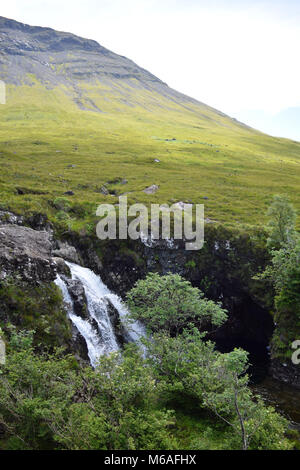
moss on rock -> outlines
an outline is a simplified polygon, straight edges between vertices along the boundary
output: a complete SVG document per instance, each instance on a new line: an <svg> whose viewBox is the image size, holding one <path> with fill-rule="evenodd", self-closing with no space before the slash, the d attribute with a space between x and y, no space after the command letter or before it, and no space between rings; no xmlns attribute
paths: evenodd
<svg viewBox="0 0 300 470"><path fill-rule="evenodd" d="M3 329L7 330L8 325L12 324L18 328L35 331L34 342L36 346L42 347L44 346L52 348L59 346L69 347L71 336L71 327L64 308L62 296L59 289L53 282L41 284L39 286L35 286L9 278L0 283L0 324Z"/></svg>

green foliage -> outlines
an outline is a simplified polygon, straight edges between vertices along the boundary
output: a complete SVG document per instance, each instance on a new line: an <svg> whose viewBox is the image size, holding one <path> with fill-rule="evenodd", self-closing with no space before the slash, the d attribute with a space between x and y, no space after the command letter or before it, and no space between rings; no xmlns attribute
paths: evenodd
<svg viewBox="0 0 300 470"><path fill-rule="evenodd" d="M144 359L135 345L128 345L123 354L117 353L101 358L96 369L75 367L73 358L58 350L51 354L47 352L37 355L32 346L32 332L12 332L6 364L1 366L0 385L0 424L5 431L5 449L69 449L84 450L88 449L121 450L149 449L166 450L182 448L239 448L242 434L237 416L236 403L243 418L249 445L251 436L251 448L268 449L290 448L284 436L287 422L259 400L255 401L247 385L247 377L243 375L247 365L247 354L239 349L224 355L215 351L212 343L204 343L201 334L195 329L173 338L165 334L155 334L149 344L148 358ZM194 431L190 418L184 418L180 412L175 414L167 404L179 402L182 396L192 399L193 407L211 410L224 420L217 424L208 416L201 417L197 411L193 415ZM186 425L192 434L187 441ZM201 432L200 436L195 435L196 428ZM200 416L199 421L195 421L196 414ZM176 414L180 420L176 424Z"/></svg>
<svg viewBox="0 0 300 470"><path fill-rule="evenodd" d="M216 414L216 415L231 427L243 450L253 449L266 450L285 450L291 447L284 436L288 426L288 421L284 418L276 413L274 409L266 406L260 397L254 397L248 385L248 377L246 373L248 366L247 352L236 349L230 353L219 355L215 363L210 380L212 385L211 389L206 389L204 393L204 404Z"/></svg>
<svg viewBox="0 0 300 470"><path fill-rule="evenodd" d="M274 253L272 270L273 280L276 289L275 304L275 309L274 319L276 323L276 328L273 336L272 345L272 353L274 357L291 359L292 353L291 345L299 337L300 325L300 241L299 239L295 247L287 250L281 250Z"/></svg>
<svg viewBox="0 0 300 470"><path fill-rule="evenodd" d="M269 236L268 243L271 248L271 264L267 266L263 273L256 276L256 279L264 281L266 285L273 288L275 293L274 302L275 309L274 318L276 326L272 340L272 357L286 360L290 359L292 354L291 345L294 340L298 338L300 323L300 239L295 230L295 223L296 213L293 207L285 197L275 196L274 201L268 212L271 218L269 225Z"/></svg>
<svg viewBox="0 0 300 470"><path fill-rule="evenodd" d="M64 354L59 350L53 354L45 353L37 356L31 346L23 341L26 334L22 334L10 344L10 352L0 378L0 423L11 438L7 440L6 448L36 449L57 447L67 449L171 449L176 447L176 441L169 432L174 423L173 411L158 409L156 386L151 374L151 370L145 366L143 359L134 347L129 347L122 356L118 353L102 358L96 371L87 367L79 370L73 366L73 358Z"/></svg>
<svg viewBox="0 0 300 470"><path fill-rule="evenodd" d="M293 442L287 440L288 432L288 423L285 418L277 413L273 407L267 406L260 400L258 400L246 428L247 433L251 436L251 449L260 450L291 450L293 447Z"/></svg>
<svg viewBox="0 0 300 470"><path fill-rule="evenodd" d="M184 405L176 409L176 428L174 431L175 435L181 444L181 449L202 450L232 450L238 448L234 439L231 429L220 421L216 421L215 417L210 413L200 409L195 406L195 401L191 399L185 401Z"/></svg>
<svg viewBox="0 0 300 470"><path fill-rule="evenodd" d="M18 332L15 326L13 325L8 325L7 328L10 333L10 346L13 350L20 351L26 350L30 349L33 345L33 340L35 331L33 329L32 331L22 330Z"/></svg>
<svg viewBox="0 0 300 470"><path fill-rule="evenodd" d="M45 283L38 286L33 286L27 283L12 279L8 279L0 283L0 301L1 305L0 316L0 323L5 331L9 323L15 325L18 329L35 330L34 342L36 346L39 345L52 347L60 345L68 346L71 338L71 328L64 309L62 296L58 287L53 283Z"/></svg>
<svg viewBox="0 0 300 470"><path fill-rule="evenodd" d="M49 356L34 354L33 348L23 339L28 335L24 333L18 337L14 336L14 340L10 344L10 352L7 356L6 364L2 368L2 373L0 381L0 423L4 428L9 438L6 445L8 449L35 449L52 447L54 442L50 424L53 414L59 413L63 416L66 408L77 388L77 378L72 366L72 358L67 356L63 357L59 353Z"/></svg>
<svg viewBox="0 0 300 470"><path fill-rule="evenodd" d="M190 260L186 262L188 263L185 264L185 268L192 271L195 270L197 265L196 266L196 261L193 259Z"/></svg>
<svg viewBox="0 0 300 470"><path fill-rule="evenodd" d="M269 218L267 228L269 235L268 242L268 246L273 249L279 249L293 243L296 235L295 228L296 216L296 212L292 204L290 203L288 197L277 195L273 197L273 201L268 210L267 215Z"/></svg>
<svg viewBox="0 0 300 470"><path fill-rule="evenodd" d="M210 410L230 428L232 433L230 439L235 448L286 449L290 447L284 436L288 423L285 419L278 415L272 408L266 407L259 397L254 397L248 385L248 377L246 373L248 366L248 357L245 351L236 349L230 353L224 354L215 351L212 342L204 343L201 334L195 329L191 331L186 331L180 336L172 338L162 333L154 335L148 345L150 362L155 371L157 379L169 400L179 393L189 396L192 400L197 400L200 407Z"/></svg>
<svg viewBox="0 0 300 470"><path fill-rule="evenodd" d="M57 210L66 212L70 211L71 207L70 203L68 199L63 197L59 197L55 199L53 203L54 206Z"/></svg>
<svg viewBox="0 0 300 470"><path fill-rule="evenodd" d="M296 318L300 320L300 242L300 238L293 249L285 250L281 250L278 252L274 253L273 261L274 273L274 281L277 294L276 301L276 308L279 310L285 307L291 311L294 311Z"/></svg>
<svg viewBox="0 0 300 470"><path fill-rule="evenodd" d="M175 337L172 337L165 332L155 333L147 344L148 359L163 390L167 400L172 399L177 393L199 400L200 404L203 400L203 391L206 386L207 375L210 365L214 363L217 355L213 343L202 341L204 334L199 332L196 328L192 330L184 330L182 334Z"/></svg>
<svg viewBox="0 0 300 470"><path fill-rule="evenodd" d="M187 281L177 274L169 274L162 277L156 273L149 273L145 280L139 280L127 295L127 302L130 309L130 315L132 319L142 321L152 332L164 330L173 335L178 335L184 327L191 323L202 329L211 324L214 326L221 326L227 318L226 312L222 309L220 305L205 298L202 292L195 288Z"/></svg>

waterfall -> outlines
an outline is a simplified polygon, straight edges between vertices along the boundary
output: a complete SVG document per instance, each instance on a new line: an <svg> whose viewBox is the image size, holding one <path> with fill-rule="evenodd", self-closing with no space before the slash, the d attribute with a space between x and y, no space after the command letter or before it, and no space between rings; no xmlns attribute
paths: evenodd
<svg viewBox="0 0 300 470"><path fill-rule="evenodd" d="M80 281L84 289L87 301L88 313L91 321L83 319L74 313L73 303L66 282L58 275L56 281L57 286L61 289L68 313L70 319L86 342L89 358L92 366L95 367L101 355L108 354L114 351L118 351L119 347L109 314L109 301L117 311L128 341L137 342L145 335L144 329L138 322L128 325L127 319L128 311L118 296L110 291L100 278L91 270L72 263L66 262L71 272L72 279Z"/></svg>
<svg viewBox="0 0 300 470"><path fill-rule="evenodd" d="M69 293L68 288L66 284L59 275L58 275L55 281L56 285L61 289L69 317L72 323L76 328L85 340L87 346L89 359L92 366L95 367L99 358L101 354L101 345L99 336L96 331L92 326L89 321L83 319L79 316L75 315L73 307L73 302Z"/></svg>

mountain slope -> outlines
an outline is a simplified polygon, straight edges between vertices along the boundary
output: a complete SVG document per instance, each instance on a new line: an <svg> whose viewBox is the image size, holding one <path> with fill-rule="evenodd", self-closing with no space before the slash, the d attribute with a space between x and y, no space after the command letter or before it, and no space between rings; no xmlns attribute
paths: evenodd
<svg viewBox="0 0 300 470"><path fill-rule="evenodd" d="M45 212L54 220L64 215L59 214L54 201L68 190L75 194L69 197L69 205L74 209L67 217L74 228L89 226L97 205L102 202L117 203L115 194L128 193L129 202L159 202L190 201L194 203L205 202L206 218L230 224L262 224L265 210L273 193L288 193L296 205L300 206L299 186L300 144L284 139L275 139L249 128L218 111L173 90L164 83L126 58L114 54L93 41L47 28L33 27L0 17L0 77L7 85L7 105L0 105L0 192L0 205L16 210L30 212L36 210ZM159 185L159 190L150 196L142 190L153 184ZM109 196L103 193L102 185L108 181ZM126 186L119 184L120 180L127 180Z"/></svg>
<svg viewBox="0 0 300 470"><path fill-rule="evenodd" d="M179 105L190 111L195 112L194 106L202 107L202 111L213 112L216 120L226 115L173 90L155 76L143 69L127 58L120 56L104 48L95 41L84 39L69 33L59 32L49 28L34 27L8 19L0 17L0 42L1 46L0 61L0 78L7 83L19 86L24 85L31 86L37 82L49 89L59 87L66 88L76 104L82 109L90 109L102 112L101 107L107 108L110 112L114 109L112 103L124 104L128 106L140 105L147 109L162 106L161 99L165 108L172 109L175 105ZM90 98L94 94L95 104ZM142 100L143 92L146 94ZM109 101L109 105L104 105Z"/></svg>

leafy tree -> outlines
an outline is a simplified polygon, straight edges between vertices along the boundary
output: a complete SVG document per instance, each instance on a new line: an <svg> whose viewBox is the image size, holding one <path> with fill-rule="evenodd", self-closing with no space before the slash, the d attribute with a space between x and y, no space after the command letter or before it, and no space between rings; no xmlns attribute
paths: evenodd
<svg viewBox="0 0 300 470"><path fill-rule="evenodd" d="M222 420L231 427L238 440L240 440L242 450L248 450L251 446L252 440L256 439L256 446L253 448L268 449L289 449L289 444L284 436L288 426L288 421L284 418L277 414L273 408L267 407L259 397L254 397L248 385L248 377L246 373L248 366L248 353L240 349L236 349L228 354L219 354L212 371L211 380L212 387L204 392L204 404L211 410ZM268 424L269 433L263 432Z"/></svg>
<svg viewBox="0 0 300 470"><path fill-rule="evenodd" d="M147 347L147 358L158 382L167 400L178 393L182 393L198 400L202 401L203 392L208 385L209 377L209 369L212 368L218 354L215 350L215 346L211 341L205 342L203 340L204 334L194 328L191 330L184 330L182 334L172 338L168 333L164 332L156 333L152 335L151 340L146 341Z"/></svg>
<svg viewBox="0 0 300 470"><path fill-rule="evenodd" d="M299 308L300 302L300 238L293 244L276 251L272 250L272 264L266 268L263 274L259 276L259 278L268 279L272 282L275 290L275 304L277 311L287 308L300 320L300 312Z"/></svg>
<svg viewBox="0 0 300 470"><path fill-rule="evenodd" d="M149 343L149 361L156 372L157 380L161 382L167 398L174 398L174 394L183 393L198 401L200 407L208 409L230 427L235 438L237 447L244 449L254 448L269 449L284 449L289 448L289 442L283 437L289 423L271 408L266 407L260 398L254 397L248 385L248 377L246 373L248 366L248 356L245 351L238 349L226 354L222 354L214 350L214 345L210 342L205 343L201 334L195 329L191 331L186 331L180 336L173 338L164 333L155 334ZM268 426L269 433L262 431Z"/></svg>
<svg viewBox="0 0 300 470"><path fill-rule="evenodd" d="M296 233L295 230L296 212L293 206L285 196L275 195L267 213L269 220L267 227L267 230L269 234L268 245L270 248L278 250L282 247L286 247L290 244L294 243Z"/></svg>
<svg viewBox="0 0 300 470"><path fill-rule="evenodd" d="M127 295L127 301L130 311L131 318L143 322L151 331L156 332L163 330L174 336L178 335L188 324L192 324L202 329L209 326L211 324L217 327L221 326L227 318L226 312L219 304L205 298L203 294L199 289L195 288L187 281L177 274L170 274L162 276L156 273L149 273L145 280L139 280Z"/></svg>
<svg viewBox="0 0 300 470"><path fill-rule="evenodd" d="M284 359L291 356L291 344L297 337L300 325L300 240L295 228L296 213L293 207L286 198L279 196L275 196L274 201L268 212L271 219L269 223L269 234L268 245L271 251L271 264L266 268L264 272L254 277L269 283L269 286L274 288L274 303L275 309L274 318L276 325L275 331L272 340L272 351L273 357Z"/></svg>

